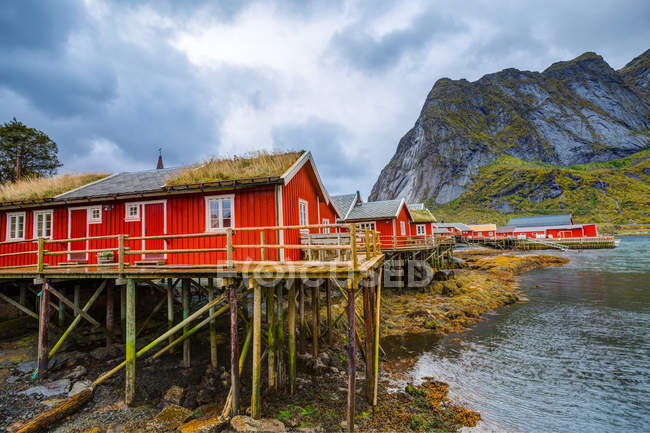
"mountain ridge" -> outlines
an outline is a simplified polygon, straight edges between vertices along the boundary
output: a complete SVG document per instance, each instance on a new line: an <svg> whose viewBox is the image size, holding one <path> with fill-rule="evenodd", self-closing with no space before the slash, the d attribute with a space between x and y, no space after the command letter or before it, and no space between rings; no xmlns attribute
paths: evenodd
<svg viewBox="0 0 650 433"><path fill-rule="evenodd" d="M618 159L650 147L650 106L648 102L648 65L650 54L648 49L618 71L614 70L597 53L587 52L571 60L556 62L541 72L522 71L512 68L488 74L473 82L440 78L433 86L413 127L401 138L394 156L382 171L372 189L370 201L403 197L410 201L427 201L437 206L456 199L466 190L481 167L490 164L504 154L525 161L565 166Z"/></svg>

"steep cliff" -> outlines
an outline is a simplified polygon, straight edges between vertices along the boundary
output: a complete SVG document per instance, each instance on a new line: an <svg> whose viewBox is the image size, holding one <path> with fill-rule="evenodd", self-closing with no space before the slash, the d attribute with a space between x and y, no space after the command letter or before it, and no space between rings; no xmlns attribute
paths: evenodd
<svg viewBox="0 0 650 433"><path fill-rule="evenodd" d="M615 71L597 54L588 52L570 61L555 63L541 73L509 69L487 75L476 81L441 79L437 81L428 96L413 128L400 140L396 153L381 173L371 192L370 201L403 197L413 201L429 201L434 204L443 204L455 199L465 191L480 168L506 155L525 161L546 163L561 166L607 161L640 151L650 146L650 106L648 100L648 63L650 55L649 49L619 71Z"/></svg>

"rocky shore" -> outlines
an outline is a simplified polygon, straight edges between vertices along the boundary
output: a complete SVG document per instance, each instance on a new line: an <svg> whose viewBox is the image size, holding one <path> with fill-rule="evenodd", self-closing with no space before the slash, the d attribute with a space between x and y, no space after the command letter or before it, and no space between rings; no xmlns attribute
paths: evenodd
<svg viewBox="0 0 650 433"><path fill-rule="evenodd" d="M193 369L182 369L179 353L139 363L138 376L137 403L135 407L126 407L122 401L123 377L119 375L96 388L91 401L84 408L50 429L55 432L141 432L286 431L342 431L346 429L345 416L347 383L344 326L340 323L334 346L323 346L317 360L308 355L309 347L304 347L298 358L297 393L292 397L284 390L263 394L263 422L255 421L243 415L228 422L218 418L228 394L229 376L225 366L214 369L209 366L209 354L204 345L193 344ZM382 298L382 337L420 333L443 335L459 331L479 320L487 312L522 299L516 285L516 275L538 267L563 265L568 260L548 255L515 256L511 255L487 256L481 252L465 252L461 269L455 269L445 281L434 281L427 289L409 290L384 290ZM87 350L68 350L53 362L51 375L44 381L33 380L36 335L29 333L21 338L0 342L0 417L3 421L0 432L11 431L20 423L88 386L90 381L120 361L123 356L120 346ZM480 415L448 400L446 384L430 379L420 384L395 387L395 379L406 380L405 372L412 361L406 353L400 360L382 362L379 406L373 409L366 401L363 362L359 359L357 372L356 431L457 431L463 427L475 426ZM242 401L249 402L250 392L248 380L243 380ZM334 318L343 309L335 297ZM207 335L198 334L196 341L207 341ZM227 359L225 348L219 359Z"/></svg>

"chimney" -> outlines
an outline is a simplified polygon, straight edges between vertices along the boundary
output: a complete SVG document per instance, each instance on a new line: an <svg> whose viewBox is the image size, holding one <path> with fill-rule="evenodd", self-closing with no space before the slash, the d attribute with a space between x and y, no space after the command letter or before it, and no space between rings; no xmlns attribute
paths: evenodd
<svg viewBox="0 0 650 433"><path fill-rule="evenodd" d="M355 206L358 206L362 204L363 203L361 198L359 190L357 190L356 193L356 197Z"/></svg>
<svg viewBox="0 0 650 433"><path fill-rule="evenodd" d="M156 169L163 169L164 167L162 156L162 149L159 149L159 155L157 163Z"/></svg>

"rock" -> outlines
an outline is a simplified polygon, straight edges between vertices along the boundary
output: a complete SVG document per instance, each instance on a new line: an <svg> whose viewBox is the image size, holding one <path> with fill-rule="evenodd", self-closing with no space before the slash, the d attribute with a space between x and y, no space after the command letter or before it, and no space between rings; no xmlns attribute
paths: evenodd
<svg viewBox="0 0 650 433"><path fill-rule="evenodd" d="M212 416L214 417L201 418L193 420L181 426L177 429L182 433L216 433L222 431L228 424L228 419L223 419L219 416Z"/></svg>
<svg viewBox="0 0 650 433"><path fill-rule="evenodd" d="M261 419L257 420L246 416L239 415L232 418L230 422L231 428L236 432L241 433L266 432L270 433L279 432L286 432L286 427L282 422L276 419Z"/></svg>
<svg viewBox="0 0 650 433"><path fill-rule="evenodd" d="M87 373L87 369L82 365L78 365L69 373L64 377L72 379L78 379L86 375Z"/></svg>
<svg viewBox="0 0 650 433"><path fill-rule="evenodd" d="M193 414L191 410L185 408L174 404L173 404L166 407L151 420L147 424L147 428L150 430L174 429L185 423L189 419L191 418Z"/></svg>
<svg viewBox="0 0 650 433"><path fill-rule="evenodd" d="M168 389L163 398L164 401L178 405L180 405L185 395L185 392L183 388L174 385Z"/></svg>
<svg viewBox="0 0 650 433"><path fill-rule="evenodd" d="M85 390L93 388L92 387L92 382L88 380L83 380L85 381L79 381L74 383L71 390L69 392L67 397L71 397Z"/></svg>
<svg viewBox="0 0 650 433"><path fill-rule="evenodd" d="M24 374L31 373L35 371L37 366L35 361L27 361L16 364L16 369L20 372Z"/></svg>
<svg viewBox="0 0 650 433"><path fill-rule="evenodd" d="M64 401L64 399L56 398L51 398L53 399L49 399L41 401L40 404L46 407L46 408L50 408L55 406Z"/></svg>
<svg viewBox="0 0 650 433"><path fill-rule="evenodd" d="M101 361L110 359L118 357L122 355L121 349L116 345L112 345L108 347L100 347L91 351L90 356L95 359Z"/></svg>
<svg viewBox="0 0 650 433"><path fill-rule="evenodd" d="M203 388L198 391L196 399L197 405L201 405L214 401L215 397L215 393L214 392L207 389Z"/></svg>
<svg viewBox="0 0 650 433"><path fill-rule="evenodd" d="M332 366L330 368L331 373L335 374L339 374L339 370L336 367Z"/></svg>
<svg viewBox="0 0 650 433"><path fill-rule="evenodd" d="M319 375L323 374L327 369L327 367L320 359L316 359L311 368L314 374Z"/></svg>
<svg viewBox="0 0 650 433"><path fill-rule="evenodd" d="M326 352L324 351L319 354L319 358L324 364L328 364L330 361L330 355Z"/></svg>
<svg viewBox="0 0 650 433"><path fill-rule="evenodd" d="M28 396L35 395L41 395L46 398L51 397L58 395L67 394L70 387L70 379L62 379L57 381L51 382L47 384L30 388L27 389L18 393L20 395L24 395Z"/></svg>
<svg viewBox="0 0 650 433"><path fill-rule="evenodd" d="M197 399L198 391L194 388L190 387L186 394L183 400L183 406L190 409L194 409L198 406Z"/></svg>

